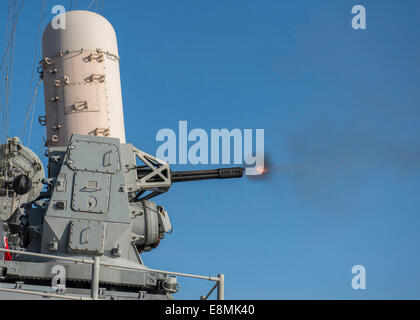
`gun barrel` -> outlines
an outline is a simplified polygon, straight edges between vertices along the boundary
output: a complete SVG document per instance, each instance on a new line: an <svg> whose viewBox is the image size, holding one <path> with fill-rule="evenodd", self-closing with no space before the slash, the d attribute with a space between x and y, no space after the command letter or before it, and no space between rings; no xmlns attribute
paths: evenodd
<svg viewBox="0 0 420 320"><path fill-rule="evenodd" d="M239 178L243 177L244 168L239 167L234 168L226 168L211 170L184 171L172 172L172 182L183 182L203 180L218 179L222 179Z"/></svg>
<svg viewBox="0 0 420 320"><path fill-rule="evenodd" d="M224 168L212 170L206 170L184 171L171 171L171 179L172 183L184 182L204 180L218 179L222 179L239 178L243 177L244 172L244 168L240 167L236 167L234 168ZM139 168L137 172L137 175L139 179L153 172L150 170Z"/></svg>

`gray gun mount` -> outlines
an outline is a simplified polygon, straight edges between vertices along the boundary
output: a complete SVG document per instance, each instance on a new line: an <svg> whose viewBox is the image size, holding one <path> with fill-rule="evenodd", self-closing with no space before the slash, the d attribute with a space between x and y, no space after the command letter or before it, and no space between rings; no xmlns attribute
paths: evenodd
<svg viewBox="0 0 420 320"><path fill-rule="evenodd" d="M143 263L140 254L156 248L165 236L173 230L167 211L149 199L169 190L173 183L210 179L238 178L243 176L243 168L180 172L172 172L168 163L137 149L131 144L120 144L119 138L73 135L68 147L50 147L48 151L48 178L45 179L41 162L30 150L24 147L14 138L1 147L0 157L2 190L0 196L7 205L0 207L0 227L4 228L11 248L31 253L52 255L65 258L88 259L99 257L101 262L112 266L101 271L99 283L107 290L102 296L121 297L135 293L138 299L171 299L178 288L176 281L167 274L148 269ZM82 264L71 263L45 257L14 254L11 261L2 260L0 252L0 282L10 282L21 280L40 286L53 278L52 269L57 265L64 266L67 280L74 290L86 288L91 281L90 267Z"/></svg>

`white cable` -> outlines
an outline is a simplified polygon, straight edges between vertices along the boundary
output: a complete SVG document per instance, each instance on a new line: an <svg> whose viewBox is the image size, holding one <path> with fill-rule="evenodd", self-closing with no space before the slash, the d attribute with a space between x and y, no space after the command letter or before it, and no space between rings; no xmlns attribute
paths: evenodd
<svg viewBox="0 0 420 320"><path fill-rule="evenodd" d="M86 10L89 10L93 4L94 4L96 0L92 0L92 1Z"/></svg>

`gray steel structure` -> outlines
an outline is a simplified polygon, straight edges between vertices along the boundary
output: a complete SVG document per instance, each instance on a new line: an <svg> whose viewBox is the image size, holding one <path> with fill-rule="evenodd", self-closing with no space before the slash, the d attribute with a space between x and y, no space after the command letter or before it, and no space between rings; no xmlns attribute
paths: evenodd
<svg viewBox="0 0 420 320"><path fill-rule="evenodd" d="M153 271L143 264L140 253L153 250L172 228L167 211L148 199L169 190L175 179L182 181L204 179L238 177L242 176L242 168L180 173L171 171L167 163L141 151L130 144L121 144L118 138L73 135L68 147L50 148L48 154L48 178L43 178L39 159L22 146L17 138L10 139L8 144L1 146L1 177L2 191L0 195L2 224L12 249L18 250L10 262L0 258L0 282L9 283L20 282L38 286L40 291L51 291L49 284L54 276L54 266L64 266L68 292L78 292L99 283L104 289L100 297L105 298L170 299L178 289L177 281L167 273ZM30 182L25 190L26 202L20 202L19 183L23 175ZM104 268L92 273L92 264L89 259L99 259ZM40 183L46 184L46 190L41 192ZM92 274L98 279L92 281Z"/></svg>
<svg viewBox="0 0 420 320"><path fill-rule="evenodd" d="M213 277L199 276L150 269L144 265L140 254L154 249L172 228L168 213L163 207L149 200L171 189L172 183L208 179L238 178L243 176L243 168L180 172L172 172L168 163L138 149L125 141L123 133L113 137L110 130L110 136L98 134L87 135L74 133L69 137L52 143L47 140L48 174L46 175L41 161L34 152L23 146L18 138L10 138L0 149L0 299L23 298L27 296L32 298L85 299L170 299L180 288L174 275L217 281L216 285L205 298L217 287L219 299L224 297L224 276ZM83 63L92 63L88 58L92 53L79 50L80 59L73 63L74 69L68 66L70 60L63 62L65 52L57 53L60 63L54 64L54 60L47 57L41 62L41 76L46 82L55 84L52 88L60 88L61 67L66 65L67 70L81 70L71 75L81 78L81 72L90 72L89 68L83 68ZM70 43L77 42L70 31L90 24L89 18L108 28L111 35L113 30L108 22L95 14L77 11L67 15L70 26L63 34L48 27L44 45L48 48L61 44L60 36ZM46 98L48 120L48 109L63 121L55 130L78 127L77 119L85 119L79 113L76 119L62 112L75 92L66 95L65 89L63 96L53 101L62 101L54 110L51 99ZM86 118L81 130L88 133L90 125L98 125ZM113 96L119 101L119 87L113 83L116 88ZM119 79L118 69L113 61L113 74ZM99 90L99 85L90 85L88 90ZM72 85L72 78L68 77L64 85ZM49 37L59 39L52 43L48 42ZM102 112L102 104L98 102L98 112ZM93 25L92 30L99 32L98 26ZM116 132L124 132L120 127ZM65 278L66 286L61 283Z"/></svg>
<svg viewBox="0 0 420 320"><path fill-rule="evenodd" d="M2 226L6 232L13 255L12 260L0 259L0 281L9 285L0 284L0 291L10 288L10 282L37 286L40 291L51 291L49 284L54 276L54 269L57 265L64 268L68 292L78 292L83 296L82 291L88 287L100 284L103 289L100 298L170 299L179 287L175 278L168 273L149 269L143 264L140 253L156 248L159 243L172 228L167 211L147 199L168 191L174 182L204 179L242 177L242 168L181 173L171 171L167 163L141 151L130 144L121 144L118 138L73 135L68 147L50 148L48 154L48 178L43 178L39 159L22 146L17 138L10 139L8 144L1 146L1 177L2 193L0 194ZM98 259L103 268L92 272L93 260ZM26 195L26 202L20 202L19 181ZM45 184L47 190L41 191L40 184ZM21 182L22 176L26 177L23 182L31 181L25 185Z"/></svg>

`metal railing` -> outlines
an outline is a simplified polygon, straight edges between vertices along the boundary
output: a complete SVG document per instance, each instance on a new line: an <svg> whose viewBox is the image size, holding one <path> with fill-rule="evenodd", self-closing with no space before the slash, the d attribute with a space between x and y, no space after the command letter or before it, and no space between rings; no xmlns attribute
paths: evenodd
<svg viewBox="0 0 420 320"><path fill-rule="evenodd" d="M100 270L101 266L111 268L126 270L132 270L141 271L141 269L124 266L118 266L103 262L100 261L99 257L95 257L91 259L88 258L84 259L67 257L45 254L0 248L0 253L2 253L2 260L5 261L5 253L17 254L22 255L67 261L84 264L92 265L91 280L91 298L56 294L43 292L15 289L0 288L0 291L16 293L22 294L37 295L45 297L49 297L73 300L99 300L99 292ZM216 283L207 295L201 297L201 300L207 300L217 287L217 300L224 300L224 274L220 274L216 277L196 275L176 272L152 269L147 268L145 271L190 278L201 279L217 282Z"/></svg>

